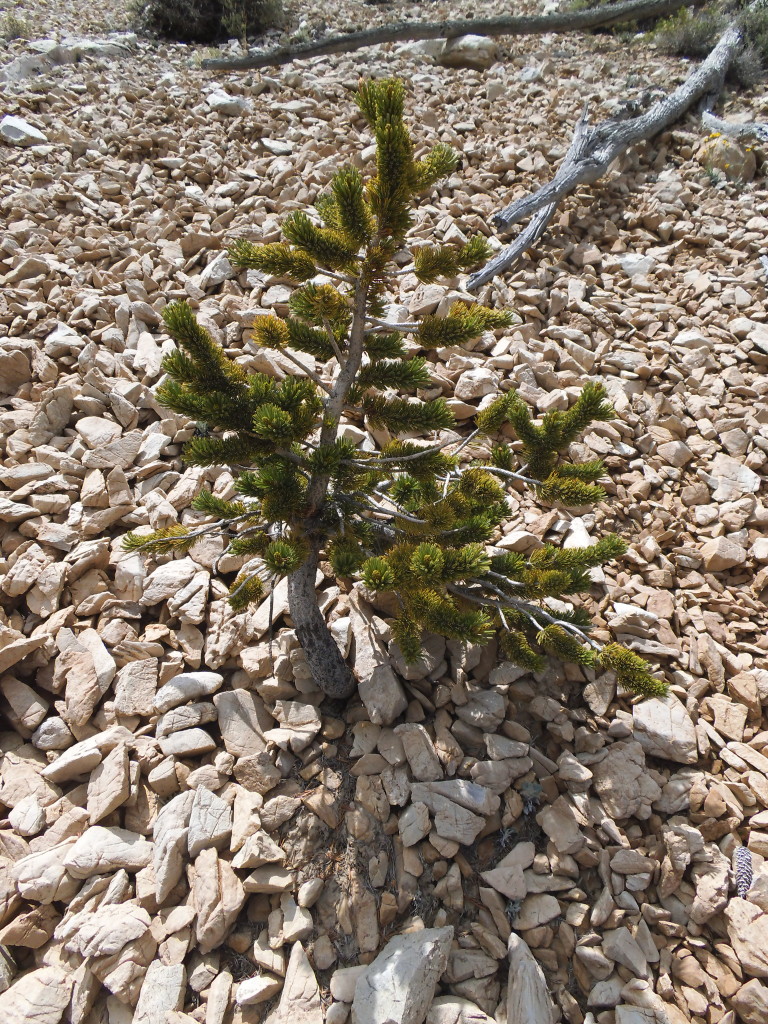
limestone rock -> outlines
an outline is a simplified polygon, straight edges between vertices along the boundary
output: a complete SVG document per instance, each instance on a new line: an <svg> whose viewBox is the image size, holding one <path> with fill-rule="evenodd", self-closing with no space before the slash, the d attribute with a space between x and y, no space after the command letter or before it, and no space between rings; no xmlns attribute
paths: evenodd
<svg viewBox="0 0 768 1024"><path fill-rule="evenodd" d="M83 834L64 855L64 867L75 878L87 878L97 874L105 874L122 868L135 872L146 866L152 858L152 844L136 833L120 828L107 828L97 825L89 828Z"/></svg>
<svg viewBox="0 0 768 1024"><path fill-rule="evenodd" d="M131 1024L160 1024L165 1021L168 1011L182 1010L186 989L186 971L183 964L165 965L160 960L155 960L148 967Z"/></svg>
<svg viewBox="0 0 768 1024"><path fill-rule="evenodd" d="M498 60L498 45L494 39L488 37L475 35L466 35L449 39L437 59L439 63L447 67L468 68L483 71L491 67Z"/></svg>
<svg viewBox="0 0 768 1024"><path fill-rule="evenodd" d="M636 817L644 820L651 816L651 804L661 796L660 786L648 776L646 768L645 751L639 742L629 740L618 742L609 747L605 757L592 766L594 788L600 797L607 812L613 818L619 820L630 817Z"/></svg>
<svg viewBox="0 0 768 1024"><path fill-rule="evenodd" d="M633 711L634 735L647 754L685 764L693 764L699 759L694 725L684 706L678 698L671 694L664 698L652 698L635 705Z"/></svg>
<svg viewBox="0 0 768 1024"><path fill-rule="evenodd" d="M372 1021L379 1021L383 1024L422 1024L433 997L437 982L446 968L454 929L450 927L429 929L398 936L390 940L364 973L357 980L351 1016L351 1024L368 1024Z"/></svg>
<svg viewBox="0 0 768 1024"><path fill-rule="evenodd" d="M273 719L266 707L263 700L258 694L248 690L238 689L219 692L213 699L218 713L218 721L225 747L228 752L238 757L253 755L266 749L265 733L269 731L273 725Z"/></svg>
<svg viewBox="0 0 768 1024"><path fill-rule="evenodd" d="M268 1018L269 1024L323 1024L324 1016L319 987L316 978L303 947L300 942L296 942L292 947L285 976L285 980L279 1004L274 1014Z"/></svg>
<svg viewBox="0 0 768 1024"><path fill-rule="evenodd" d="M0 122L0 136L5 142L22 147L28 147L47 143L47 138L41 131L24 119L13 115L5 115Z"/></svg>
<svg viewBox="0 0 768 1024"><path fill-rule="evenodd" d="M354 642L354 649L351 660L356 675L359 681L359 692L373 724L390 725L406 708L407 702L402 686L389 663L387 653L375 632L370 611L364 604L357 589L350 596L350 619Z"/></svg>
<svg viewBox="0 0 768 1024"><path fill-rule="evenodd" d="M524 940L513 932L508 939L509 970L506 1007L508 1024L555 1024L557 1017L543 972Z"/></svg>
<svg viewBox="0 0 768 1024"><path fill-rule="evenodd" d="M197 913L196 926L196 939L201 953L206 953L218 947L226 937L234 924L245 898L245 894L242 883L227 861L220 859L215 849L209 848L200 853L193 864L188 869L192 901Z"/></svg>
<svg viewBox="0 0 768 1024"><path fill-rule="evenodd" d="M0 996L0 1019L15 1024L60 1024L65 1010L69 1003L74 979L71 973L58 967L42 967L22 975L4 992Z"/></svg>
<svg viewBox="0 0 768 1024"><path fill-rule="evenodd" d="M739 897L734 897L729 901L724 910L729 938L737 958L746 973L754 977L768 977L768 915L753 904Z"/></svg>

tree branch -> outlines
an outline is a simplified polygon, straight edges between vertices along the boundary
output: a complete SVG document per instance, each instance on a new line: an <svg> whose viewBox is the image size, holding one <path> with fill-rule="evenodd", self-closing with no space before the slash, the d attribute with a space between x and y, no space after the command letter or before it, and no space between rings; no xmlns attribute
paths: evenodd
<svg viewBox="0 0 768 1024"><path fill-rule="evenodd" d="M465 286L468 291L476 289L515 264L529 246L544 232L560 200L580 185L594 183L606 173L611 163L628 148L636 143L653 137L674 123L695 103L704 97L711 97L710 104L719 95L727 70L743 46L743 33L738 25L732 24L727 28L710 54L678 88L656 103L640 116L623 121L609 119L592 127L588 125L586 107L575 127L572 141L565 158L551 181L531 195L516 200L491 218L496 229L503 230L534 214L534 219L514 242L468 278Z"/></svg>
<svg viewBox="0 0 768 1024"><path fill-rule="evenodd" d="M330 36L317 42L240 58L220 58L203 60L202 69L229 71L279 66L293 61L337 53L347 53L364 47L393 42L439 38L449 39L469 34L492 36L541 34L593 29L632 20L653 18L671 13L684 6L700 6L706 0L628 0L628 2L602 6L583 11L566 11L544 16L503 17L486 19L468 19L418 23L403 22L358 32Z"/></svg>

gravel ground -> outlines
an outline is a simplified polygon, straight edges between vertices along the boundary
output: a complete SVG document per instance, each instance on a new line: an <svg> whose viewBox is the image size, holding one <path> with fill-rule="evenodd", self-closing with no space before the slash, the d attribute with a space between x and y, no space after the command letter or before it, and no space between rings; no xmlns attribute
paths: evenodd
<svg viewBox="0 0 768 1024"><path fill-rule="evenodd" d="M584 379L603 379L618 413L573 448L578 457L605 457L612 473L609 501L581 517L539 507L521 492L498 546L527 552L549 539L580 545L612 528L629 541L628 555L595 575L586 603L598 620L598 637L619 639L648 658L671 684L668 699L633 703L612 681L553 663L534 677L485 652L428 638L422 669L408 672L389 646L388 607L323 577L323 607L364 684L375 670L387 683L340 707L315 690L278 586L270 604L234 616L224 600L235 562L212 574L217 543L199 541L186 557L143 558L120 549L126 531L184 520L201 483L229 497L230 473L184 468L179 452L192 427L154 401L166 339L158 313L169 299L188 298L209 330L247 367L283 377L293 365L248 346L245 330L254 309L285 309L289 289L253 273L235 276L221 252L237 236L276 241L281 214L314 201L338 165L371 145L351 98L361 74L404 77L416 142L448 141L461 152L461 167L420 206L413 237L453 241L488 228L490 214L549 179L586 101L595 119L635 110L684 79L691 65L658 56L645 40L607 35L505 39L486 51L483 70L441 66L424 46L388 46L259 72L216 74L199 69L203 49L133 37L123 5L87 9L33 0L14 9L34 30L4 48L1 113L27 122L31 146L0 141L0 439L0 713L0 1018L10 1024L344 1024L540 1024L763 1024L768 1010L768 725L768 553L765 469L768 458L768 280L760 261L768 226L763 153L707 139L693 116L622 160L601 182L568 198L526 262L479 297L518 310L519 324L468 347L427 352L435 394L447 396L461 424L488 395L514 386L538 413L570 404ZM348 2L293 11L289 32L499 13L496 5L367 6ZM433 311L463 286L423 288L406 275L396 300L416 313ZM717 113L738 120L768 121L768 99L758 91L726 94ZM348 430L375 443L361 421Z"/></svg>

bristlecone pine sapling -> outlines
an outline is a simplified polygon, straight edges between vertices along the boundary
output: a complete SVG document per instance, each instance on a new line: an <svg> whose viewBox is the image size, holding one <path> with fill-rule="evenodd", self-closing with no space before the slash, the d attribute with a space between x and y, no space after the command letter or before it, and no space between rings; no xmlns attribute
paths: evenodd
<svg viewBox="0 0 768 1024"><path fill-rule="evenodd" d="M609 533L591 547L562 549L549 543L527 555L493 548L492 536L510 515L506 490L519 480L531 486L542 501L577 507L604 499L602 461L568 462L561 455L593 420L608 420L614 414L599 383L587 383L571 409L547 413L537 425L515 390L500 393L477 414L471 434L461 439L445 399L419 400L414 393L432 384L426 360L404 344L408 335L422 350L461 345L511 323L510 313L457 301L445 316L424 315L414 322L388 322L387 304L397 293L398 266L418 197L455 168L457 155L440 143L419 160L403 117L404 87L399 81L363 82L356 99L376 141L376 172L366 180L354 166L338 171L313 214L294 212L283 221L284 242L259 245L241 239L229 250L232 264L296 282L288 316L257 316L251 337L259 345L282 352L298 369L284 379L246 371L201 327L186 302L173 302L164 309L164 323L178 346L162 363L166 377L156 392L160 404L209 426L185 444L184 460L194 466L224 465L237 472L238 500L224 500L203 489L192 504L203 519L125 538L127 548L156 552L185 551L202 535L220 531L228 540L227 552L249 558L230 588L229 600L236 611L262 599L270 583L286 575L290 614L316 683L331 697L348 697L356 683L319 610L314 581L320 558L325 557L338 577L357 577L371 590L396 592L401 609L391 633L409 662L419 658L425 629L465 643L483 644L497 633L503 656L536 671L549 653L590 668L615 670L621 685L638 694L661 694L665 688L636 654L613 642L601 647L590 635L590 615L561 601L590 587L589 569L623 554L625 542ZM486 260L491 253L484 238L474 238L465 244L420 246L412 251L412 271L422 283L453 276ZM342 432L345 415L386 431L390 440L377 451L364 450ZM316 373L302 363L302 353L313 356L322 369ZM514 447L498 436L502 428L521 442ZM417 438L436 433L432 444Z"/></svg>

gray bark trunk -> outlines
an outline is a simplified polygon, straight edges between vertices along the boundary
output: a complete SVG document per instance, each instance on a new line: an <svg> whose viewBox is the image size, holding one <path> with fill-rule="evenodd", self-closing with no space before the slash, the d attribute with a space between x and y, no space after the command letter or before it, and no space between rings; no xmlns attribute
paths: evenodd
<svg viewBox="0 0 768 1024"><path fill-rule="evenodd" d="M318 605L315 582L319 554L314 548L301 567L288 577L288 593L289 609L299 641L303 649L315 682L329 697L336 699L350 697L356 686L356 682L329 630Z"/></svg>
<svg viewBox="0 0 768 1024"><path fill-rule="evenodd" d="M448 39L469 34L492 36L538 34L594 29L632 20L659 17L673 12L684 6L699 6L706 0L627 0L627 2L581 11L559 12L544 16L503 17L488 19L468 19L421 23L400 23L358 32L331 36L318 42L240 58L222 58L202 60L203 69L232 71L277 66L297 60L356 50L365 47L384 43L441 38Z"/></svg>
<svg viewBox="0 0 768 1024"><path fill-rule="evenodd" d="M710 54L682 85L637 117L623 121L609 119L591 128L588 123L586 107L576 126L571 144L562 164L550 182L531 195L517 200L492 217L493 226L503 230L530 216L534 218L514 242L501 251L483 267L468 278L466 288L471 292L513 266L530 246L543 234L561 199L580 185L593 183L606 173L611 163L633 144L653 137L674 123L694 104L706 97L711 105L719 94L729 67L743 46L742 32L738 26L732 24L723 34Z"/></svg>

